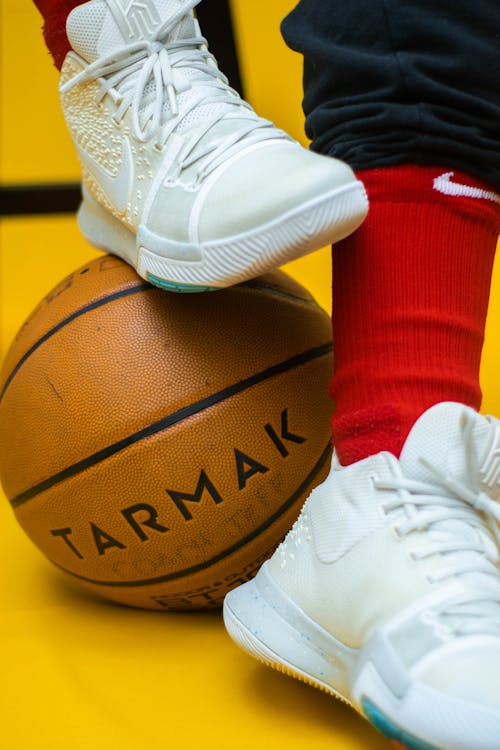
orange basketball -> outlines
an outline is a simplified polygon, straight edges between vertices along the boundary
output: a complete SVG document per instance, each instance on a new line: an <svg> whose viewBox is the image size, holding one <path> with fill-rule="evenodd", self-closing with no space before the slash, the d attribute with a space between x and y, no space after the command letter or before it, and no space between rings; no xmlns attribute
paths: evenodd
<svg viewBox="0 0 500 750"><path fill-rule="evenodd" d="M161 610L218 607L227 591L252 576L292 525L308 493L326 476L330 447L328 384L332 367L330 321L304 288L279 271L224 291L187 295L167 293L142 281L126 263L106 255L71 274L41 302L19 332L5 360L0 381L0 478L18 521L38 548L74 581L104 597L129 605Z"/></svg>

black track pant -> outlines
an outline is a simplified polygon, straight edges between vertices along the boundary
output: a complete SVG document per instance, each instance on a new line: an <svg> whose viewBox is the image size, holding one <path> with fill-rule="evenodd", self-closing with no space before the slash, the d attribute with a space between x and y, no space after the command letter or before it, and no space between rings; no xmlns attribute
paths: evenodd
<svg viewBox="0 0 500 750"><path fill-rule="evenodd" d="M314 0L302 0L281 25L287 45L304 54L304 109L306 116L306 129L314 150L341 158L357 169L402 163L436 164L459 168L500 188L500 0Z"/></svg>

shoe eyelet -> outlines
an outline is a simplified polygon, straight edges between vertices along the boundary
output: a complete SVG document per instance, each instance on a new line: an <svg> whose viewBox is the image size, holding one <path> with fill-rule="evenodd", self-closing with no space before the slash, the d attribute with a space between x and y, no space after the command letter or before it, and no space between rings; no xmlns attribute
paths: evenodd
<svg viewBox="0 0 500 750"><path fill-rule="evenodd" d="M392 533L394 536L398 541L402 539L403 537L399 529L399 525L393 524L390 528Z"/></svg>

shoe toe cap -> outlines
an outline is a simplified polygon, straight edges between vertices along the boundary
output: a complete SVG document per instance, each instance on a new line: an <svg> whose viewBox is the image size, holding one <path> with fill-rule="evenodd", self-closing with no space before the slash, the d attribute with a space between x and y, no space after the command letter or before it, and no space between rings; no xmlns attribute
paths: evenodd
<svg viewBox="0 0 500 750"><path fill-rule="evenodd" d="M237 158L230 166L220 169L209 188L204 194L199 208L198 229L200 240L208 242L245 233L274 222L303 209L310 203L320 201L336 191L352 185L356 179L351 169L340 161L312 153L292 143L262 145Z"/></svg>

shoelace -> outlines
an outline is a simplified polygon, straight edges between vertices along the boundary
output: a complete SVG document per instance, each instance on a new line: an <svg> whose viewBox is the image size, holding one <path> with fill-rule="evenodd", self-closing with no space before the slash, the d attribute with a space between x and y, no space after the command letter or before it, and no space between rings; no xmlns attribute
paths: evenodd
<svg viewBox="0 0 500 750"><path fill-rule="evenodd" d="M61 86L62 93L86 81L99 80L100 86L95 102L100 103L108 95L114 99L117 108L114 118L117 123L121 122L129 109L132 115L133 133L137 140L145 142L155 138L155 147L161 151L181 121L199 107L206 104L226 105L210 117L204 117L192 133L179 140L170 155L173 170L169 178L175 180L182 171L197 161L201 162L194 181L198 182L209 174L230 155L231 150L244 139L248 145L264 140L289 138L285 133L275 128L271 122L257 116L250 105L243 101L228 84L228 80L219 70L215 60L206 47L206 41L200 34L189 38L168 41L168 36L200 0L186 0L182 9L160 26L153 41L145 40L126 45L88 65L85 69ZM229 134L201 145L202 138L219 122L229 116L238 117L243 121ZM189 103L179 104L178 97L192 85L182 81L182 68L200 71L200 78L195 81L196 94L190 97ZM170 104L171 116L166 121L163 115L166 98Z"/></svg>
<svg viewBox="0 0 500 750"><path fill-rule="evenodd" d="M440 582L452 577L480 574L475 586L467 585L464 593L435 613L437 617L444 618L449 629L458 634L487 633L500 637L500 577L496 547L480 514L484 514L497 534L500 520L500 509L497 503L484 492L474 490L462 483L451 479L428 461L421 458L421 462L436 480L436 484L402 478L378 480L374 482L376 489L395 491L394 500L384 503L385 513L402 510L404 514L395 527L396 534L403 536L420 531L427 531L427 544L412 553L413 558L417 561L439 554L443 556L443 567L428 578L433 582ZM466 528L478 531L475 535L464 533ZM491 542L491 551L486 539Z"/></svg>

